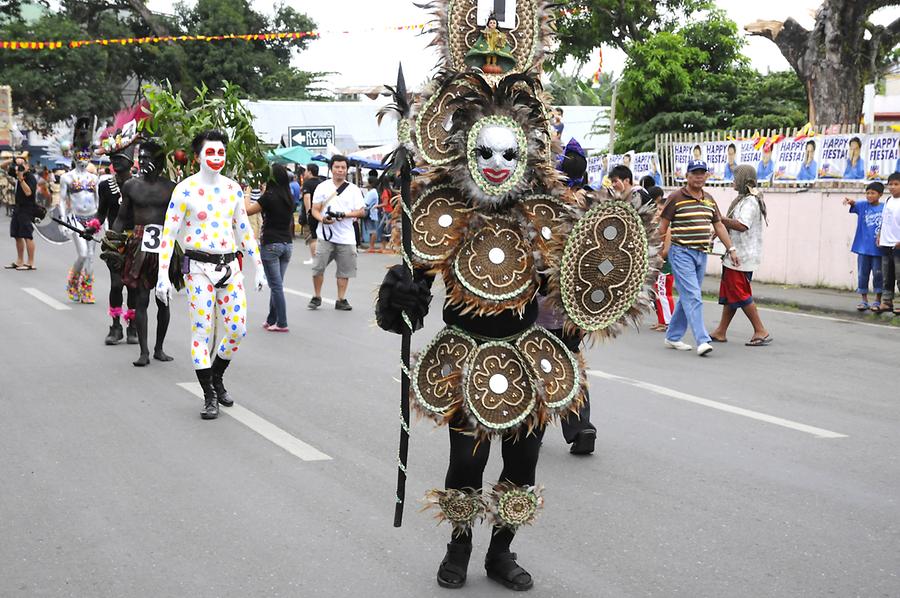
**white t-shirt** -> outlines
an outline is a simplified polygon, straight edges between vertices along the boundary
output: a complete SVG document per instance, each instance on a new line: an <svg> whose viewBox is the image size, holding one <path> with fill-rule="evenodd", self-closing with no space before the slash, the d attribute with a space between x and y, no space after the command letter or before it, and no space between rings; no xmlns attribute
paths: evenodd
<svg viewBox="0 0 900 598"><path fill-rule="evenodd" d="M900 198L889 197L884 206L882 216L882 221L879 238L881 247L893 247L900 242Z"/></svg>
<svg viewBox="0 0 900 598"><path fill-rule="evenodd" d="M353 218L345 218L328 225L320 223L318 227L318 237L331 243L355 245L356 239L353 227ZM352 183L349 183L342 193L332 198L322 210L323 219L327 209L333 212L341 212L346 213L360 209L365 206L364 197L359 187ZM317 186L311 204L323 204L335 194L336 188L333 180L329 179L324 181Z"/></svg>
<svg viewBox="0 0 900 598"><path fill-rule="evenodd" d="M733 218L748 227L746 231L730 230L729 235L736 250L737 255L740 260L740 266L735 266L731 259L731 253L727 253L723 258L724 265L730 269L745 272L752 272L758 269L761 262L762 252L764 220L762 216L758 200L750 195L746 195L735 208Z"/></svg>

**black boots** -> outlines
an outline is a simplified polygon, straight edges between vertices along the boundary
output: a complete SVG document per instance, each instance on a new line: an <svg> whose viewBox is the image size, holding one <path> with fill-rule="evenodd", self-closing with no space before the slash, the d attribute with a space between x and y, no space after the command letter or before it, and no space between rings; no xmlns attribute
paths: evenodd
<svg viewBox="0 0 900 598"><path fill-rule="evenodd" d="M122 341L124 337L122 325L117 318L109 328L109 333L105 339L105 345L115 345Z"/></svg>
<svg viewBox="0 0 900 598"><path fill-rule="evenodd" d="M454 589L460 588L465 584L467 576L467 568L472 548L472 543L447 543L447 552L439 567L437 574L437 582L442 587Z"/></svg>
<svg viewBox="0 0 900 598"><path fill-rule="evenodd" d="M217 355L214 360L211 368L212 376L212 383L219 403L228 408L234 404L223 384L223 375L231 361L223 359Z"/></svg>
<svg viewBox="0 0 900 598"><path fill-rule="evenodd" d="M213 375L211 367L204 369L196 370L196 375L204 394L204 407L201 413L202 419L216 419L218 416L218 405L216 393L212 380Z"/></svg>
<svg viewBox="0 0 900 598"><path fill-rule="evenodd" d="M133 321L128 323L126 330L126 343L130 345L138 344L139 341L136 327L135 327Z"/></svg>

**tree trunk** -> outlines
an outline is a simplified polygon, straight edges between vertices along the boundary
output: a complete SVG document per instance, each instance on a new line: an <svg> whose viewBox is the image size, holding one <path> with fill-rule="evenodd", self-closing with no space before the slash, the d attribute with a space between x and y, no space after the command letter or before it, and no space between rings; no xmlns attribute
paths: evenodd
<svg viewBox="0 0 900 598"><path fill-rule="evenodd" d="M170 36L171 34L167 26L150 11L146 6L144 0L128 0L128 4L153 31L155 35L162 37Z"/></svg>
<svg viewBox="0 0 900 598"><path fill-rule="evenodd" d="M890 51L897 39L900 19L887 28L867 23L870 13L885 4L883 0L825 0L817 12L814 30L807 30L790 18L783 23L775 21L758 21L746 26L748 33L765 37L773 41L806 86L809 99L809 120L814 124L858 124L862 115L864 86L873 79L883 57ZM870 39L865 39L866 30L870 32Z"/></svg>

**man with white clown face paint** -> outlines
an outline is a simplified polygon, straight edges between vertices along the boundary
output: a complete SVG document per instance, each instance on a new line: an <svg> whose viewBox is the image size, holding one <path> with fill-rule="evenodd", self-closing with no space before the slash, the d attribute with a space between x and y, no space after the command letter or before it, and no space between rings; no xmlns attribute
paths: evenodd
<svg viewBox="0 0 900 598"><path fill-rule="evenodd" d="M235 252L239 250L255 263L255 287L260 290L267 285L257 243L244 208L243 193L237 182L221 174L226 162L227 136L219 131L211 130L198 135L192 142L192 148L201 170L177 184L168 207L162 236L156 294L161 301L168 302L171 292L168 267L176 242L184 249L185 258L181 266L189 296L192 334L191 357L204 394L203 419L215 419L218 415L218 403L229 407L233 402L223 384L223 375L246 333L246 298L243 273ZM217 321L219 337L213 360L210 350Z"/></svg>
<svg viewBox="0 0 900 598"><path fill-rule="evenodd" d="M489 184L496 185L501 185L508 180L516 170L519 159L519 149L515 133L509 128L493 124L482 127L477 136L475 149L478 171Z"/></svg>

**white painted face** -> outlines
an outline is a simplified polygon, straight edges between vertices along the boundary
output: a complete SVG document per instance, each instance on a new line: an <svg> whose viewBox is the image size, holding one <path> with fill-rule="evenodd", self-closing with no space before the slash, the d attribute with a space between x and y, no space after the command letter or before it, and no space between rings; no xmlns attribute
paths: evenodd
<svg viewBox="0 0 900 598"><path fill-rule="evenodd" d="M516 170L520 158L517 140L515 132L509 128L492 124L484 126L479 132L474 149L479 174L491 185L500 185L507 181Z"/></svg>
<svg viewBox="0 0 900 598"><path fill-rule="evenodd" d="M200 154L197 158L200 163L200 170L206 174L211 175L219 174L225 165L226 157L226 149L223 143L219 141L210 141L205 142L202 147Z"/></svg>
<svg viewBox="0 0 900 598"><path fill-rule="evenodd" d="M82 170L86 169L90 162L91 155L90 152L82 151L78 151L75 155L75 163L76 167Z"/></svg>

